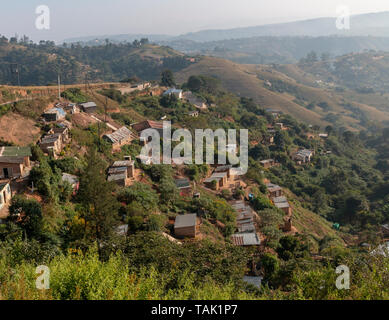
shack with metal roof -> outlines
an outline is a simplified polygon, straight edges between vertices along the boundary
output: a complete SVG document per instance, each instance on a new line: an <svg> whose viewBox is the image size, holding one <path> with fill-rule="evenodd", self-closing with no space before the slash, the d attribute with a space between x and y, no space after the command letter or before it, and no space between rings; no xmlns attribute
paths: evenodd
<svg viewBox="0 0 389 320"><path fill-rule="evenodd" d="M131 130L124 126L110 134L103 135L103 139L108 142L112 144L112 147L113 151L119 151L122 146L130 144L135 138L135 135L133 134Z"/></svg>
<svg viewBox="0 0 389 320"><path fill-rule="evenodd" d="M31 147L24 147L6 146L4 147L0 147L0 179L8 179L24 177L27 173L29 166L30 168Z"/></svg>
<svg viewBox="0 0 389 320"><path fill-rule="evenodd" d="M87 102L85 103L81 103L80 106L81 110L86 113L95 113L97 110L97 106L95 102Z"/></svg>
<svg viewBox="0 0 389 320"><path fill-rule="evenodd" d="M185 214L183 215L178 215L175 220L174 227L174 232L176 237L181 238L196 238L197 235L199 231L199 219L198 219L196 214Z"/></svg>

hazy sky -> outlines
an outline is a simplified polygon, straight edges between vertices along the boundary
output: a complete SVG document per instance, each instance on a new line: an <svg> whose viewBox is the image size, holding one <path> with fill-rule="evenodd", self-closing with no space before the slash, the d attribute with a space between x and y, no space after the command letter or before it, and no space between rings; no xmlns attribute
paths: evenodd
<svg viewBox="0 0 389 320"><path fill-rule="evenodd" d="M336 8L340 5L348 5L353 14L383 11L389 11L389 1L385 0L243 0L38 0L0 0L0 34L4 34L9 37L16 33L20 35L26 34L35 40L46 39L60 41L66 38L84 36L135 33L147 33L175 35L207 29L220 29L258 25L321 17L336 16ZM50 8L51 16L50 30L38 30L34 27L37 16L34 11L38 5L46 5Z"/></svg>

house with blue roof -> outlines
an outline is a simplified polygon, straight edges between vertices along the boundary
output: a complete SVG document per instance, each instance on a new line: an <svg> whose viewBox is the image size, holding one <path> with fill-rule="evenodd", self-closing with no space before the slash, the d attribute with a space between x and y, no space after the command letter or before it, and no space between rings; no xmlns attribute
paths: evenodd
<svg viewBox="0 0 389 320"><path fill-rule="evenodd" d="M46 122L58 121L64 119L66 115L66 113L63 108L58 107L54 107L45 111L42 115Z"/></svg>

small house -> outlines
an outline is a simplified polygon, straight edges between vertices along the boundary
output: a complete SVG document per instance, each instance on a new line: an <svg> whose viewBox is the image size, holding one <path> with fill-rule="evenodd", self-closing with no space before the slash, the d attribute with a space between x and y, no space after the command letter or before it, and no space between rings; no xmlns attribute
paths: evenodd
<svg viewBox="0 0 389 320"><path fill-rule="evenodd" d="M62 150L63 144L62 139L62 135L58 133L54 133L56 134L45 135L41 140L39 144L40 147L43 152L48 154L52 156L55 156L59 154Z"/></svg>
<svg viewBox="0 0 389 320"><path fill-rule="evenodd" d="M135 166L134 161L129 159L130 160L118 161L114 162L110 167L108 170L108 181L113 182L114 182L119 185L124 187L129 185L131 180L135 177Z"/></svg>
<svg viewBox="0 0 389 320"><path fill-rule="evenodd" d="M97 110L97 106L95 102L88 102L80 104L80 106L81 110L86 113L95 113Z"/></svg>
<svg viewBox="0 0 389 320"><path fill-rule="evenodd" d="M71 186L73 189L73 195L75 195L79 189L79 178L75 175L70 174L66 173L63 173L62 176L62 181L64 182L68 182Z"/></svg>
<svg viewBox="0 0 389 320"><path fill-rule="evenodd" d="M120 151L120 149L123 145L127 145L131 143L135 138L135 135L126 127L124 126L110 134L103 135L103 139L108 142L112 144L112 147L113 151Z"/></svg>
<svg viewBox="0 0 389 320"><path fill-rule="evenodd" d="M284 211L287 216L292 215L292 209L286 197L284 196L280 196L271 199L274 205L278 208Z"/></svg>
<svg viewBox="0 0 389 320"><path fill-rule="evenodd" d="M161 137L163 136L163 123L161 122L153 121L149 120L145 120L145 121L140 122L132 125L132 128L140 135L143 130L150 129L154 129L158 131Z"/></svg>
<svg viewBox="0 0 389 320"><path fill-rule="evenodd" d="M183 99L194 106L196 108L202 110L207 109L207 106L206 101L205 101L201 98L193 94L192 92L188 91L183 93Z"/></svg>
<svg viewBox="0 0 389 320"><path fill-rule="evenodd" d="M61 138L62 144L66 144L67 143L70 141L69 132L69 128L65 126L59 126L61 127L56 127L52 129L54 134L59 134Z"/></svg>
<svg viewBox="0 0 389 320"><path fill-rule="evenodd" d="M7 179L24 177L27 173L30 166L31 148L29 147L0 147L0 179Z"/></svg>
<svg viewBox="0 0 389 320"><path fill-rule="evenodd" d="M204 184L209 188L211 188L217 190L226 186L227 186L227 181L228 179L227 172L215 172L208 178L204 180Z"/></svg>
<svg viewBox="0 0 389 320"><path fill-rule="evenodd" d="M274 203L275 206L279 209L280 209L285 212L286 215L292 215L292 210L289 203L287 201L285 202L280 202Z"/></svg>
<svg viewBox="0 0 389 320"><path fill-rule="evenodd" d="M199 232L199 219L198 219L196 214L186 214L184 215L178 215L175 220L174 227L174 232L176 237L181 238L196 238L196 237Z"/></svg>
<svg viewBox="0 0 389 320"><path fill-rule="evenodd" d="M52 122L61 120L65 118L66 114L66 113L62 108L58 107L55 107L45 111L42 116L46 122Z"/></svg>
<svg viewBox="0 0 389 320"><path fill-rule="evenodd" d="M228 186L231 188L235 188L240 186L240 183L238 177L239 176L241 175L239 168L234 168L230 165L224 165L222 166L218 166L214 171L214 173L226 173L227 175L227 184L230 183Z"/></svg>
<svg viewBox="0 0 389 320"><path fill-rule="evenodd" d="M275 166L275 160L273 159L268 159L260 161L260 164L266 169L270 168L274 166Z"/></svg>
<svg viewBox="0 0 389 320"><path fill-rule="evenodd" d="M179 179L175 179L175 184L179 191L181 196L190 196L192 192L192 188L190 182L191 181L187 178L181 178Z"/></svg>
<svg viewBox="0 0 389 320"><path fill-rule="evenodd" d="M303 164L308 163L310 162L313 155L314 155L314 151L306 149L302 149L304 150L300 150L293 156L293 160L297 162L299 164Z"/></svg>
<svg viewBox="0 0 389 320"><path fill-rule="evenodd" d="M113 169L118 169L118 168L122 169L126 169L126 172L127 178L133 178L135 175L135 164L133 160L129 159L127 160L119 161L115 161L110 168Z"/></svg>
<svg viewBox="0 0 389 320"><path fill-rule="evenodd" d="M268 189L270 199L271 198L276 198L282 196L282 188L279 186L271 183L267 183L269 184L266 184L267 189Z"/></svg>

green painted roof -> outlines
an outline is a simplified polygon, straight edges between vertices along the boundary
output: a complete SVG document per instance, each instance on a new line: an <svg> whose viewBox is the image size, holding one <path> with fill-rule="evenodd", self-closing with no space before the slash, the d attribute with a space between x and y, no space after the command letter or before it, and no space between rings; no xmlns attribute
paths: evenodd
<svg viewBox="0 0 389 320"><path fill-rule="evenodd" d="M0 147L0 157L20 157L31 156L31 148L29 147L16 147L12 146L10 147L6 146L8 147Z"/></svg>

